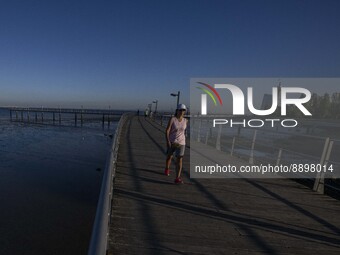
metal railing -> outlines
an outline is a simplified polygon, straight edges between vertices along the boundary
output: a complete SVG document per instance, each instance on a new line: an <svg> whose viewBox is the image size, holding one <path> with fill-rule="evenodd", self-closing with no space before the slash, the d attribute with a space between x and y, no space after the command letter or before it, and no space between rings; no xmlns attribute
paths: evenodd
<svg viewBox="0 0 340 255"><path fill-rule="evenodd" d="M270 163L274 165L293 163L311 163L326 166L332 164L336 170L340 170L340 162L337 157L340 151L340 139L319 136L309 135L306 130L301 129L299 132L285 132L281 130L248 128L232 128L219 125L220 126L212 129L212 124L209 119L196 118L191 126L191 138L196 141L216 148L216 150L227 152L229 154L243 159L251 164L255 164ZM307 176L302 174L297 173L295 178L309 179L314 182L313 190L324 193L324 187L339 191L339 181L334 175L321 173ZM334 180L332 184L325 183L326 178ZM292 146L292 139L294 139L294 146ZM304 130L308 134L302 134Z"/></svg>
<svg viewBox="0 0 340 255"><path fill-rule="evenodd" d="M97 209L90 242L88 253L88 255L102 255L106 254L108 241L110 219L111 213L111 207L113 184L115 178L116 170L116 163L122 128L124 125L130 113L124 113L121 117L117 126L114 137L113 141L106 164L100 193L98 202Z"/></svg>

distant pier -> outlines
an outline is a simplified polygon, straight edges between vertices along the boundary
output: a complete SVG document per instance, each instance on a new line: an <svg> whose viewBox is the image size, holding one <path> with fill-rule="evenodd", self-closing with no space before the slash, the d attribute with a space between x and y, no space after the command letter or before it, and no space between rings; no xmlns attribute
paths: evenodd
<svg viewBox="0 0 340 255"><path fill-rule="evenodd" d="M85 116L93 116L92 119L100 120L103 126L104 126L106 122L109 126L111 122L118 120L123 113L123 111L112 110L94 109L85 109L63 108L43 108L21 107L12 107L8 108L10 116L10 121L22 122L33 123L42 123L51 122L54 124L61 124L65 119L69 122L73 120L76 127L79 123L82 127L86 119Z"/></svg>

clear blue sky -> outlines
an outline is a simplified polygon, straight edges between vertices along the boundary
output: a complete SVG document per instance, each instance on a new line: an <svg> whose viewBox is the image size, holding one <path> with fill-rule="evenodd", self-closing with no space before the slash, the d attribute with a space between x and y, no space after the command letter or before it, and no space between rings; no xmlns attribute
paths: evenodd
<svg viewBox="0 0 340 255"><path fill-rule="evenodd" d="M81 107L114 108L144 109L153 100L158 99L160 108L166 110L175 106L175 98L168 96L173 92L181 91L183 102L189 104L189 85L191 77L340 77L340 1L334 0L315 1L259 0L244 1L194 0L162 0L90 1L12 0L1 1L0 14L0 105Z"/></svg>

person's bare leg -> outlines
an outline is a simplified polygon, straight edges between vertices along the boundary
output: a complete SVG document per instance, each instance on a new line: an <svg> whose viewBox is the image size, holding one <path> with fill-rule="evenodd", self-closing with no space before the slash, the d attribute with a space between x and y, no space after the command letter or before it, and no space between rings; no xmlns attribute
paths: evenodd
<svg viewBox="0 0 340 255"><path fill-rule="evenodd" d="M170 167L171 161L173 156L172 155L168 155L166 159L166 169L169 169Z"/></svg>
<svg viewBox="0 0 340 255"><path fill-rule="evenodd" d="M180 178L182 169L182 161L183 157L182 156L178 156L180 157L177 157L176 164L176 177L179 178Z"/></svg>

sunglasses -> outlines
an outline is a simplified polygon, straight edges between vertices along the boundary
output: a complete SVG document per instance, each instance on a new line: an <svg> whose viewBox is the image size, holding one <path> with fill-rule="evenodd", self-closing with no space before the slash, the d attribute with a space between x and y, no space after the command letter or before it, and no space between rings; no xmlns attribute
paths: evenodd
<svg viewBox="0 0 340 255"><path fill-rule="evenodd" d="M180 109L177 111L187 111L184 109Z"/></svg>

